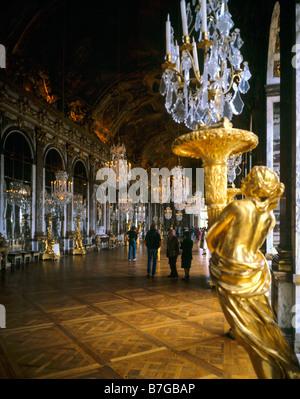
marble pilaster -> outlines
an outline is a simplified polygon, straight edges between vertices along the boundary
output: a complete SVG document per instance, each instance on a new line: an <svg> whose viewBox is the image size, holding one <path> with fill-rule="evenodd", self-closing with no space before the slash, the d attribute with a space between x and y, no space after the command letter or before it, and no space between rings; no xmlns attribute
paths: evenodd
<svg viewBox="0 0 300 399"><path fill-rule="evenodd" d="M34 235L36 240L40 241L42 236L44 235L44 180L45 182L44 175L45 171L44 170L44 162L43 158L44 154L45 139L45 135L42 134L42 132L39 132L36 142L36 170L35 189L34 194L35 192L35 233Z"/></svg>
<svg viewBox="0 0 300 399"><path fill-rule="evenodd" d="M295 351L300 357L300 89L299 91L300 85L300 4L296 2L296 55L295 53L297 69L295 70L296 76L296 134L295 179L295 227L295 268L294 273L295 295L294 320L295 336Z"/></svg>
<svg viewBox="0 0 300 399"><path fill-rule="evenodd" d="M287 0L285 6L281 6L280 13L280 63L281 61L280 78L280 181L284 183L285 187L285 192L280 202L280 241L278 249L278 254L274 256L272 263L272 272L277 284L273 289L277 291L273 297L277 298L277 311L278 323L281 328L284 335L290 344L293 345L294 335L293 322L293 307L295 299L295 286L293 282L293 276L295 267L294 262L294 240L295 236L294 207L293 201L295 197L294 187L295 165L295 134L296 130L295 117L295 70L292 64L293 55L291 51L292 47L295 42L295 3L291 0Z"/></svg>

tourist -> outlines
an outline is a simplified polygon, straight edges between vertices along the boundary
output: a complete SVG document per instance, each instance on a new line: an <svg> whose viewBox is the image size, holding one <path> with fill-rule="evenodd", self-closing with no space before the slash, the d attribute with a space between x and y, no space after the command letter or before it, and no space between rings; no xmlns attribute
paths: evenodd
<svg viewBox="0 0 300 399"><path fill-rule="evenodd" d="M136 261L136 250L137 232L135 226L130 227L132 228L125 234L128 236L129 249L128 260L131 261L131 255L133 261Z"/></svg>
<svg viewBox="0 0 300 399"><path fill-rule="evenodd" d="M188 281L189 279L189 274L191 266L192 258L192 253L193 241L189 232L185 232L184 235L184 239L182 243L181 244L182 253L181 260L182 258L181 268L183 268L185 272L185 278L184 276L183 280Z"/></svg>
<svg viewBox="0 0 300 399"><path fill-rule="evenodd" d="M171 271L170 275L167 277L174 278L178 278L177 265L176 267L177 258L179 254L179 243L174 229L170 229L170 230L167 242L167 256L169 259L169 263Z"/></svg>
<svg viewBox="0 0 300 399"><path fill-rule="evenodd" d="M206 241L206 235L207 229L205 228L204 227L201 233L200 249L201 248L203 250L202 255L206 255L207 246Z"/></svg>
<svg viewBox="0 0 300 399"><path fill-rule="evenodd" d="M156 225L152 224L149 231L147 233L144 242L147 247L148 251L147 275L147 277L151 277L150 276L154 277L156 273L157 260L157 256L158 250L161 246L161 238L160 234L156 229ZM152 265L152 274L151 271L151 263Z"/></svg>

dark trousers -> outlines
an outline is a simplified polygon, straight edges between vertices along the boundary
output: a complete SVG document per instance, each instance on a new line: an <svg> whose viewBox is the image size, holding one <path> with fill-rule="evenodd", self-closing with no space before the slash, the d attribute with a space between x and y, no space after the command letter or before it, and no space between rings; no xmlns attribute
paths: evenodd
<svg viewBox="0 0 300 399"><path fill-rule="evenodd" d="M132 243L133 244L129 243L129 259L131 259L131 252L132 254L132 259L135 259L136 257L136 242Z"/></svg>
<svg viewBox="0 0 300 399"><path fill-rule="evenodd" d="M176 264L177 260L177 256L172 256L174 257L169 257L169 263L171 271L170 277L178 277L177 269Z"/></svg>
<svg viewBox="0 0 300 399"><path fill-rule="evenodd" d="M157 255L158 249L156 248L157 249L148 248L148 255L147 270L147 274L150 275L151 271L151 266L152 260L153 258L152 272L152 276L155 276L157 263Z"/></svg>

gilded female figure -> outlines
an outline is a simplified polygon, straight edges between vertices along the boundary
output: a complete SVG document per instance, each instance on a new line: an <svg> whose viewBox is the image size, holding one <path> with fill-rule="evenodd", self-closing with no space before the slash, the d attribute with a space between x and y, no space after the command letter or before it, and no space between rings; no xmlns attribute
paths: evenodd
<svg viewBox="0 0 300 399"><path fill-rule="evenodd" d="M208 247L212 254L210 262L210 270L211 280L215 285L222 308L236 339L247 351L257 374L258 378L278 379L283 378L300 378L300 370L297 358L292 349L284 338L276 322L268 297L271 279L268 264L260 249L268 234L275 224L275 218L272 211L276 208L279 199L284 191L284 185L280 183L276 174L266 167L256 165L242 182L241 189L244 199L231 202L224 210L209 230L206 237Z"/></svg>

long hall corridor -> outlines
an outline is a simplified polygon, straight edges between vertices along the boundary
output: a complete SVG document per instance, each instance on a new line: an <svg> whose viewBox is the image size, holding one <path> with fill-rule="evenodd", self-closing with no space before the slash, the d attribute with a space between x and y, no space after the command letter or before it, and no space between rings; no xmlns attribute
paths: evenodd
<svg viewBox="0 0 300 399"><path fill-rule="evenodd" d="M228 325L225 320L217 299L215 290L209 286L208 267L208 256L203 256L195 243L190 281L183 281L184 274L179 258L177 264L179 279L168 279L169 267L163 247L155 278L146 278L146 264L147 252L143 243L137 247L137 261L127 261L127 247L88 253L83 256L62 256L58 262L46 261L33 262L13 271L9 270L1 274L0 291L0 302L6 308L6 328L0 330L0 379L244 379L256 379L255 374L247 354L235 341L227 337Z"/></svg>

